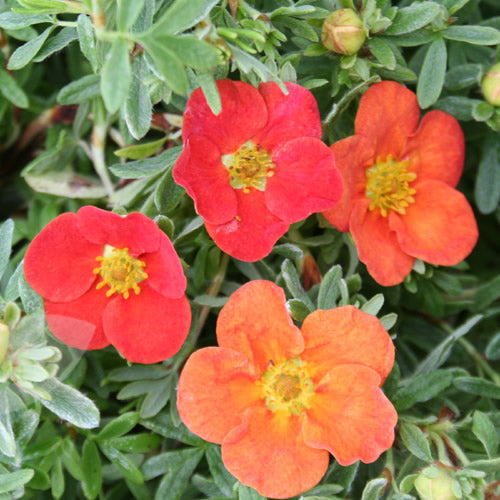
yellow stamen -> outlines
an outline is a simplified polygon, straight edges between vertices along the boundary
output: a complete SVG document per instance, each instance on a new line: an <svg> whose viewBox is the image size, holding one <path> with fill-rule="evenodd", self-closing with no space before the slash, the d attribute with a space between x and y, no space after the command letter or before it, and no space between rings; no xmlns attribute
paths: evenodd
<svg viewBox="0 0 500 500"><path fill-rule="evenodd" d="M382 216L386 217L391 209L400 214L405 214L407 207L415 201L413 197L416 191L408 185L415 180L417 176L415 173L407 171L409 160L396 161L391 154L384 161L378 156L375 164L366 170L367 181L365 195L372 200L369 209L372 211L379 207Z"/></svg>
<svg viewBox="0 0 500 500"><path fill-rule="evenodd" d="M309 407L308 402L310 396L314 391L314 385L308 374L305 363L298 357L276 365L271 362L267 371L263 374L260 382L262 389L262 396L265 400L266 406L272 411L286 411L293 415L299 415L303 413L305 409Z"/></svg>
<svg viewBox="0 0 500 500"><path fill-rule="evenodd" d="M149 276L144 271L145 263L131 256L128 252L128 248L119 249L106 244L103 255L96 257L96 261L100 262L100 266L93 270L93 274L98 274L102 277L102 281L97 284L96 288L101 290L105 285L110 286L105 295L109 297L115 293L123 294L124 299L128 299L130 295L128 290L132 288L137 296L141 292L138 284Z"/></svg>
<svg viewBox="0 0 500 500"><path fill-rule="evenodd" d="M235 189L243 189L243 193L250 193L251 187L261 191L265 191L267 178L272 177L274 173L275 166L268 151L251 141L247 141L234 154L223 155L221 159L223 163L229 171L229 183Z"/></svg>

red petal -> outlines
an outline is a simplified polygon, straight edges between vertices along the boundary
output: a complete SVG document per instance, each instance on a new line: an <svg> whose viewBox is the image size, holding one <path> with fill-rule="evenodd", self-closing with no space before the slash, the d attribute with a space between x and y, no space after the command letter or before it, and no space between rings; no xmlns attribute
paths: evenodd
<svg viewBox="0 0 500 500"><path fill-rule="evenodd" d="M394 347L390 337L377 318L352 306L345 306L334 309L315 311L305 318L301 330L304 337L305 347L304 351L301 355L301 359L307 363L309 373L313 381L319 381L334 365L349 364L357 364L367 366L375 371L381 376L381 384L390 372L394 362Z"/></svg>
<svg viewBox="0 0 500 500"><path fill-rule="evenodd" d="M132 294L128 300L119 295L109 303L104 312L103 317L104 330L107 337L125 359L138 363L154 363L165 360L177 353L188 335L191 319L191 312L189 303L185 296L178 299L170 299L156 292L144 284L139 295Z"/></svg>
<svg viewBox="0 0 500 500"><path fill-rule="evenodd" d="M416 173L419 180L436 180L441 181L453 187L457 185L463 170L465 147L464 136L458 121L450 115L441 111L435 110L426 114L415 134L409 138L405 151L404 156L409 155L411 163L409 168Z"/></svg>
<svg viewBox="0 0 500 500"><path fill-rule="evenodd" d="M231 349L212 347L208 347L194 352L187 361L179 378L177 407L184 424L194 433L206 440L220 444L229 431L241 424L244 410L248 407L263 404L261 397L261 388L256 384L252 366L244 355Z"/></svg>
<svg viewBox="0 0 500 500"><path fill-rule="evenodd" d="M390 226L396 232L399 244L403 250L409 254L432 264L441 265L456 265L470 254L478 239L478 230L472 209L464 196L459 192L444 183L432 180L421 182L417 181L414 186L417 192L414 196L416 202L407 208L405 215L391 213L389 218Z"/></svg>
<svg viewBox="0 0 500 500"><path fill-rule="evenodd" d="M323 212L326 219L335 227L341 231L349 231L349 220L352 209L353 203L358 199L364 195L366 188L366 169L374 164L374 157L373 144L368 140L362 136L355 135L334 143L331 147L335 156L336 165L341 175L343 182L343 193L340 201L333 207Z"/></svg>
<svg viewBox="0 0 500 500"><path fill-rule="evenodd" d="M267 111L265 103L257 89L247 83L225 79L217 81L222 104L222 112L217 116L212 113L200 88L192 93L187 103L184 114L182 134L184 141L192 135L203 135L217 145L222 154L229 154L234 152L260 130L267 123Z"/></svg>
<svg viewBox="0 0 500 500"><path fill-rule="evenodd" d="M172 244L166 235L161 232L160 239L160 246L157 252L142 255L140 259L146 263L145 271L148 275L147 282L150 287L166 297L174 299L181 298L184 294L186 287L186 280L180 260Z"/></svg>
<svg viewBox="0 0 500 500"><path fill-rule="evenodd" d="M104 333L102 325L102 314L109 301L103 290L97 290L93 285L86 293L77 299L71 302L61 303L57 303L46 300L44 302L47 323L51 332L60 340L71 347L86 350L100 349L110 344Z"/></svg>
<svg viewBox="0 0 500 500"><path fill-rule="evenodd" d="M329 459L328 452L311 448L304 443L302 432L302 418L295 416L287 416L261 408L250 408L245 414L244 422L228 434L222 444L222 459L227 469L242 483L254 488L263 496L275 498L288 498L307 491L319 482L327 470Z"/></svg>
<svg viewBox="0 0 500 500"><path fill-rule="evenodd" d="M266 206L263 192L253 189L247 194L241 189L235 190L238 202L237 216L232 220L224 224L216 225L205 222L206 229L215 242L223 251L240 260L251 262L259 260L267 256L278 239L285 234L290 225L278 218L270 212Z"/></svg>
<svg viewBox="0 0 500 500"><path fill-rule="evenodd" d="M290 140L306 136L321 139L322 129L318 107L315 99L310 91L294 83L286 83L289 92L286 96L275 82L267 82L259 85L259 90L265 101L269 114L269 118L264 129L258 132L252 140L270 151Z"/></svg>
<svg viewBox="0 0 500 500"><path fill-rule="evenodd" d="M95 280L95 275L92 271L97 267L96 257L102 254L104 246L91 243L83 237L77 226L75 213L65 213L52 220L34 239L27 250L24 261L24 272L27 281L38 294L51 301L58 302L67 302L72 301L84 294Z"/></svg>
<svg viewBox="0 0 500 500"><path fill-rule="evenodd" d="M270 362L277 364L299 355L303 349L303 339L299 329L293 324L286 307L286 300L283 290L272 282L260 280L255 280L247 283L234 292L220 312L217 322L217 337L219 345L240 352L248 358L259 374L266 371Z"/></svg>
<svg viewBox="0 0 500 500"><path fill-rule="evenodd" d="M342 181L339 173L335 166L334 156L331 150L322 142L316 138L302 137L288 142L273 152L272 159L276 166L273 177L268 179L265 194L266 205L274 215L290 223L299 221L307 217L312 213L319 212L333 206L341 198L342 188Z"/></svg>
<svg viewBox="0 0 500 500"><path fill-rule="evenodd" d="M378 210L371 211L368 209L370 201L365 199L359 201L354 205L350 221L350 230L356 245L360 259L367 267L369 273L378 283L384 286L391 286L401 283L411 271L415 258L402 251L395 232L391 230L387 219L381 216Z"/></svg>
<svg viewBox="0 0 500 500"><path fill-rule="evenodd" d="M400 84L390 81L385 81L372 85L362 97L355 121L355 133L367 137L375 142L375 157L380 156L384 161L388 154L392 154L394 158L399 158L402 153L408 137L414 132L419 120L420 111L415 94Z"/></svg>
<svg viewBox="0 0 500 500"><path fill-rule="evenodd" d="M156 251L159 248L161 231L153 221L141 213L132 213L123 218L117 214L90 206L84 206L76 214L78 227L85 238L94 243L103 245L106 244L118 248L128 248L133 256L137 256L143 253Z"/></svg>
<svg viewBox="0 0 500 500"><path fill-rule="evenodd" d="M229 183L229 176L228 171L221 161L221 153L215 144L205 137L192 135L186 142L182 153L175 165L173 171L173 176L176 182L184 187L195 203L196 211L206 220L213 224L221 224L229 221L236 215L237 203L235 192Z"/></svg>
<svg viewBox="0 0 500 500"><path fill-rule="evenodd" d="M358 460L368 463L375 461L382 453L391 447L394 439L394 430L398 417L394 408L378 386L381 380L376 372L369 368L359 365L339 365L331 370L317 387L309 400L310 408L306 410L307 417L303 426L304 440L309 446L328 450L342 466L347 466Z"/></svg>

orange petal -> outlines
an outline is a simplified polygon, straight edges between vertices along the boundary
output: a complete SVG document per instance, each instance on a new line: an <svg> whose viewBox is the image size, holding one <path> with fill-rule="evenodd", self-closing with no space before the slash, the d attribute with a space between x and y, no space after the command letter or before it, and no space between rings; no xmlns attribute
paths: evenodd
<svg viewBox="0 0 500 500"><path fill-rule="evenodd" d="M222 459L227 469L242 483L254 488L263 496L275 498L289 498L308 490L319 482L327 470L329 459L328 451L310 448L304 442L301 430L303 417L275 413L263 408L250 408L245 414L242 424L227 435L222 444Z"/></svg>
<svg viewBox="0 0 500 500"><path fill-rule="evenodd" d="M465 147L464 136L458 121L450 115L442 111L434 110L426 114L420 124L415 134L409 138L405 152L403 156L409 155L411 163L409 168L417 174L419 180L439 180L453 187L457 185L463 170Z"/></svg>
<svg viewBox="0 0 500 500"><path fill-rule="evenodd" d="M301 359L307 363L308 371L314 382L319 381L334 365L349 364L357 364L366 366L373 369L380 375L382 383L391 370L394 362L394 347L390 337L377 318L352 306L345 306L334 309L313 311L304 321L301 330L304 337L305 347L304 351L301 355Z"/></svg>
<svg viewBox="0 0 500 500"><path fill-rule="evenodd" d="M406 254L401 248L396 237L396 233L390 229L387 219L381 216L378 210L370 211L368 208L370 201L366 199L357 202L354 206L350 221L350 230L357 247L360 260L365 264L370 275L380 284L384 286L391 286L401 283L411 271L415 258Z"/></svg>
<svg viewBox="0 0 500 500"><path fill-rule="evenodd" d="M255 367L259 375L267 370L270 362L277 364L300 355L303 349L303 338L300 331L293 323L287 311L285 295L282 289L270 281L256 280L247 283L234 292L220 312L217 323L217 338L220 346L236 350L244 355Z"/></svg>
<svg viewBox="0 0 500 500"><path fill-rule="evenodd" d="M421 114L415 94L400 84L392 81L384 81L373 85L368 89L361 99L355 122L355 133L367 137L375 142L375 156L381 156L384 161L389 154L398 159L403 150L407 139L416 129Z"/></svg>
<svg viewBox="0 0 500 500"><path fill-rule="evenodd" d="M432 264L441 265L456 265L470 254L478 239L478 230L472 209L463 194L442 182L431 180L422 182L418 182L413 186L416 190L415 202L407 208L406 214L402 215L391 213L389 218L390 226L397 234L397 239L403 251Z"/></svg>
<svg viewBox="0 0 500 500"><path fill-rule="evenodd" d="M209 347L197 351L192 354L186 363L179 377L177 407L182 420L191 431L206 440L220 444L229 431L241 424L244 410L253 405L264 404L260 397L261 389L256 385L252 367L243 355L230 349L214 347Z"/></svg>
<svg viewBox="0 0 500 500"><path fill-rule="evenodd" d="M337 167L341 174L343 182L343 194L341 200L333 207L323 212L326 219L336 228L344 232L349 230L349 219L354 201L365 194L366 187L366 177L365 170L375 162L374 157L373 144L363 136L357 136L355 135L332 144L331 148L334 153Z"/></svg>
<svg viewBox="0 0 500 500"><path fill-rule="evenodd" d="M309 401L311 405L306 411L307 416L303 427L304 439L309 446L328 450L336 458L340 465L347 466L358 460L368 463L375 461L384 451L391 447L394 439L394 429L398 418L395 409L379 387L380 381L379 375L371 369L360 365L339 365L331 370L320 383Z"/></svg>

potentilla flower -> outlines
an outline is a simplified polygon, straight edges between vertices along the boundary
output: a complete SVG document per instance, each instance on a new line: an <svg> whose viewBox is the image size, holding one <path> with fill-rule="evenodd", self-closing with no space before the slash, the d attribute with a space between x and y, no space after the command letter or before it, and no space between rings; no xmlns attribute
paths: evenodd
<svg viewBox="0 0 500 500"><path fill-rule="evenodd" d="M318 483L327 469L330 452L344 467L358 460L373 462L392 445L397 413L380 388L394 363L394 348L390 338L378 319L351 306L315 311L306 318L300 329L294 325L287 311L284 291L269 281L253 281L244 285L231 296L219 314L216 330L219 347L207 347L193 353L186 363L179 380L177 406L182 420L191 431L208 441L222 445L222 459L227 469L241 482L256 489L262 495L274 498L285 498L302 493Z"/></svg>
<svg viewBox="0 0 500 500"><path fill-rule="evenodd" d="M350 231L356 244L360 260L366 264L368 271L376 281L385 286L400 284L411 271L416 258L435 265L455 265L470 254L479 236L473 212L465 197L455 189L462 172L464 160L464 137L458 121L449 114L437 110L428 112L418 126L420 111L415 94L396 82L384 81L371 86L361 99L355 122L355 134L332 145L344 183L344 193L338 205L324 212L328 221L341 231Z"/></svg>
<svg viewBox="0 0 500 500"><path fill-rule="evenodd" d="M287 83L288 95L284 94L275 82L262 83L258 90L248 83L221 79L217 83L222 103L222 112L217 116L212 113L201 90L195 90L188 101L184 115L183 130L184 149L174 168L174 178L194 200L197 212L203 217L207 231L221 249L236 258L247 261L256 261L269 254L275 242L287 231L290 224L303 219L311 214L331 207L340 199L342 188L340 176L335 166L333 153L321 140L321 124L316 101L308 90L296 84Z"/></svg>
<svg viewBox="0 0 500 500"><path fill-rule="evenodd" d="M67 345L81 349L99 349L111 344L129 361L143 363L154 363L170 357L179 350L188 333L191 320L191 310L185 294L186 282L180 261L170 241L152 220L139 213L132 213L124 217L87 205L76 213L66 213L54 218L34 239L27 250L24 262L24 270L27 281L43 298L47 322L52 333Z"/></svg>

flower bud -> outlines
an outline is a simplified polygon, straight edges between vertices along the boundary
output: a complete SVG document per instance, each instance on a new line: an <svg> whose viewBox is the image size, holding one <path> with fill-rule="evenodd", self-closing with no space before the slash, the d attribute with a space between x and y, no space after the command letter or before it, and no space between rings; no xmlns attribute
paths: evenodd
<svg viewBox="0 0 500 500"><path fill-rule="evenodd" d="M9 327L4 323L0 320L0 364L4 361L7 351L9 343L10 331Z"/></svg>
<svg viewBox="0 0 500 500"><path fill-rule="evenodd" d="M454 493L452 488L453 478L445 468L436 465L432 465L422 470L414 483L421 500L460 500Z"/></svg>
<svg viewBox="0 0 500 500"><path fill-rule="evenodd" d="M484 77L481 83L482 92L487 102L495 106L500 106L500 62L491 67Z"/></svg>
<svg viewBox="0 0 500 500"><path fill-rule="evenodd" d="M364 25L361 19L352 9L345 8L332 12L325 20L322 27L322 42L325 47L334 52L345 55L353 55L359 50L365 41L366 37L366 33Z"/></svg>

